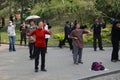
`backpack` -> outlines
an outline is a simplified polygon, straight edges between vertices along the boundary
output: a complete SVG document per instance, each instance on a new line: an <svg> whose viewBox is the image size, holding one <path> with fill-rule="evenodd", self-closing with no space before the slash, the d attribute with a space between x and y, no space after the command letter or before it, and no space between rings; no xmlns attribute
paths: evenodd
<svg viewBox="0 0 120 80"><path fill-rule="evenodd" d="M91 70L98 71L106 69L105 68L102 64L101 62L93 62L91 68Z"/></svg>

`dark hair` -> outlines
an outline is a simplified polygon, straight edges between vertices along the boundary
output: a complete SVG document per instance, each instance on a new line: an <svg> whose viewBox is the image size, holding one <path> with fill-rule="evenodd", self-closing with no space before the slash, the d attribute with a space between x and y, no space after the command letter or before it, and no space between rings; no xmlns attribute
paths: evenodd
<svg viewBox="0 0 120 80"><path fill-rule="evenodd" d="M33 20L32 18L29 22L30 23L35 21Z"/></svg>
<svg viewBox="0 0 120 80"><path fill-rule="evenodd" d="M95 21L97 19L99 20L99 18L98 18L94 18L93 21Z"/></svg>
<svg viewBox="0 0 120 80"><path fill-rule="evenodd" d="M47 20L43 20L42 19L43 23L47 23Z"/></svg>
<svg viewBox="0 0 120 80"><path fill-rule="evenodd" d="M40 22L43 22L43 20L41 20L37 22L37 24L38 26Z"/></svg>
<svg viewBox="0 0 120 80"><path fill-rule="evenodd" d="M25 21L22 21L21 24L25 23Z"/></svg>
<svg viewBox="0 0 120 80"><path fill-rule="evenodd" d="M66 21L66 24L70 23L68 22L70 21Z"/></svg>
<svg viewBox="0 0 120 80"><path fill-rule="evenodd" d="M116 26L119 22L120 24L120 21L118 20L114 22L113 25L114 26Z"/></svg>

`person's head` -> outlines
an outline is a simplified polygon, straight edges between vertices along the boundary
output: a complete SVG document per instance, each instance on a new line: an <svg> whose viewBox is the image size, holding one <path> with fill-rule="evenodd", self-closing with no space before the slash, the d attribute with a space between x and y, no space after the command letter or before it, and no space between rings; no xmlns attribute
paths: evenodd
<svg viewBox="0 0 120 80"><path fill-rule="evenodd" d="M117 20L116 27L120 28L120 21L118 21Z"/></svg>
<svg viewBox="0 0 120 80"><path fill-rule="evenodd" d="M74 27L74 23L72 22L70 22L70 26L73 27Z"/></svg>
<svg viewBox="0 0 120 80"><path fill-rule="evenodd" d="M68 21L66 21L66 24L69 25L71 23Z"/></svg>
<svg viewBox="0 0 120 80"><path fill-rule="evenodd" d="M45 20L43 20L44 27L46 24L47 26L47 21Z"/></svg>
<svg viewBox="0 0 120 80"><path fill-rule="evenodd" d="M43 28L44 26L44 25L43 21L40 21L37 23L38 27L39 28Z"/></svg>
<svg viewBox="0 0 120 80"><path fill-rule="evenodd" d="M9 21L9 25L12 25L12 21Z"/></svg>
<svg viewBox="0 0 120 80"><path fill-rule="evenodd" d="M95 18L94 21L96 24L99 23L99 19L97 18Z"/></svg>
<svg viewBox="0 0 120 80"><path fill-rule="evenodd" d="M80 23L76 23L76 24L75 28L78 29L80 29Z"/></svg>
<svg viewBox="0 0 120 80"><path fill-rule="evenodd" d="M26 25L25 21L23 21L22 24L24 27Z"/></svg>
<svg viewBox="0 0 120 80"><path fill-rule="evenodd" d="M34 26L34 20L30 20L29 22L30 26Z"/></svg>

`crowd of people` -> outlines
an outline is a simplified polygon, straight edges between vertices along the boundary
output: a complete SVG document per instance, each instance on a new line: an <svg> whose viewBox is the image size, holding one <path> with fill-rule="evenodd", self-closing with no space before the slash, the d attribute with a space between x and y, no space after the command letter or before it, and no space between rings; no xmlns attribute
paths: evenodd
<svg viewBox="0 0 120 80"><path fill-rule="evenodd" d="M63 44L64 46L67 39L68 42L70 47L69 47L72 52L73 56L73 61L75 65L78 65L79 63L83 64L82 57L82 52L84 47L83 34L87 34L91 33L92 30L93 34L93 45L94 51L97 51L97 41L98 39L98 44L99 50L105 51L104 50L102 44L101 30L102 28L106 28L106 24L103 18L101 23L98 18L95 18L94 21L93 25L92 25L90 30L88 30L84 29L88 26L80 24L76 19L74 22L66 21L66 26L65 24L64 31L65 35L64 39L59 47L62 48ZM49 25L46 20L40 21L39 20L36 26L33 19L29 21L29 26L27 26L25 22L22 22L21 27L20 25L20 30L21 36L20 45L23 45L22 42L24 41L24 46L28 45L27 44L27 37L28 37L29 55L30 60L35 59L35 72L38 72L39 68L38 66L39 64L39 55L41 55L41 71L48 71L45 68L45 55L48 51L47 50L48 39L50 38L51 32L49 30ZM111 38L113 49L111 57L111 61L114 62L120 61L119 58L119 46L120 36L117 34L120 34L120 21L118 21L111 19L113 27L112 25L111 37L112 36ZM16 51L15 46L15 37L16 39L15 27L16 25L11 21L9 21L8 29L7 30L9 38L9 51Z"/></svg>

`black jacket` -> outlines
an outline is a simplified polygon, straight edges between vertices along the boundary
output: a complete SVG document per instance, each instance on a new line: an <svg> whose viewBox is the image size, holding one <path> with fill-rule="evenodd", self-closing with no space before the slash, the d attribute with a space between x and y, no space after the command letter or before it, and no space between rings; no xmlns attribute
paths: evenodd
<svg viewBox="0 0 120 80"><path fill-rule="evenodd" d="M111 39L114 40L119 40L120 42L120 28L115 25L119 22L114 22L112 27L111 34Z"/></svg>
<svg viewBox="0 0 120 80"><path fill-rule="evenodd" d="M101 23L103 24L98 23L100 24L92 24L94 25L90 28L93 29L93 33L97 35L97 34L101 34L101 28L105 28L106 27L106 23Z"/></svg>

